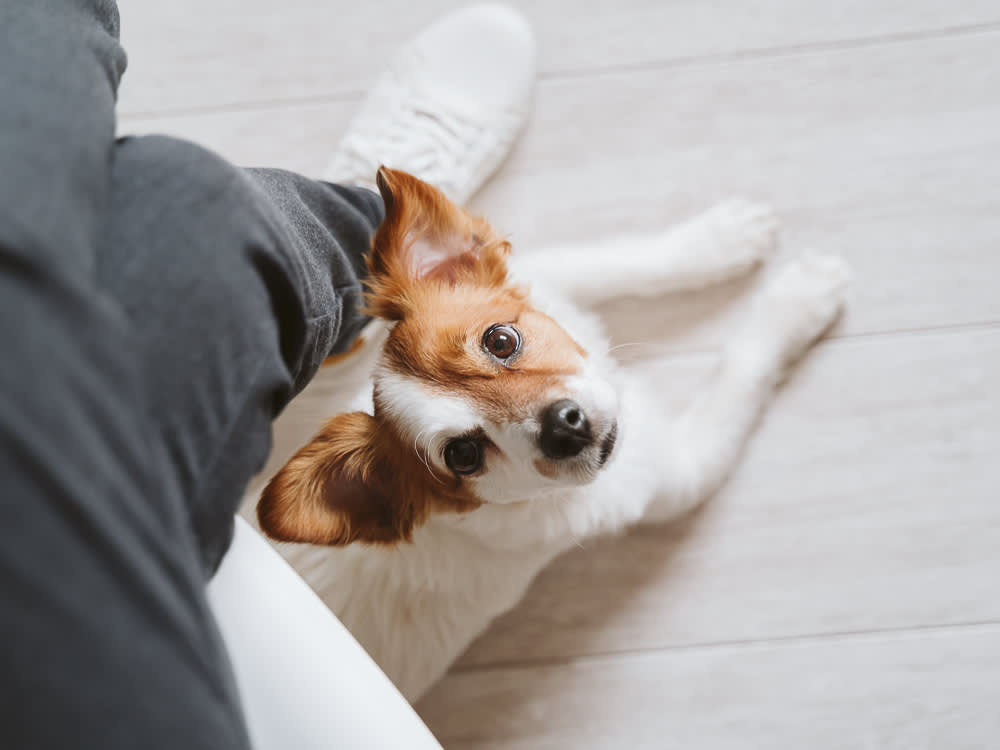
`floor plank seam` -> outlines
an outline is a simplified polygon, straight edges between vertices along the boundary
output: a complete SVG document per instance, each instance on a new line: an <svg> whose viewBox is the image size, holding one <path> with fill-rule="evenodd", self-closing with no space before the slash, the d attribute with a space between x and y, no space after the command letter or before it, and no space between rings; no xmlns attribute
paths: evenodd
<svg viewBox="0 0 1000 750"><path fill-rule="evenodd" d="M1000 329L1000 320L986 320L931 326L891 329L880 331L866 331L844 334L833 334L825 337L816 345L817 349L829 346L838 346L858 341L908 339L925 336L954 335L963 333L988 332ZM702 348L680 349L666 347L658 351L653 344L643 346L643 353L635 355L627 359L620 358L621 363L626 366L633 364L638 365L655 361L679 363L686 361L694 361L719 354L720 346L711 346Z"/></svg>
<svg viewBox="0 0 1000 750"><path fill-rule="evenodd" d="M919 31L763 48L653 60L596 67L583 67L539 72L539 83L651 71L708 67L743 61L774 59L849 50L1000 32L1000 21ZM263 111L356 101L364 96L366 89L349 89L301 96L242 101L216 105L204 105L153 110L120 110L119 117L148 120Z"/></svg>
<svg viewBox="0 0 1000 750"><path fill-rule="evenodd" d="M457 665L450 672L456 674L550 667L638 659L661 654L692 654L733 650L758 650L776 647L788 647L838 643L885 640L890 636L895 639L927 637L962 633L989 632L1000 628L1000 618L966 622L838 631L763 638L724 640L668 646L604 651L568 657L545 657L528 660L516 660L469 665Z"/></svg>
<svg viewBox="0 0 1000 750"><path fill-rule="evenodd" d="M222 114L234 114L273 111L286 108L293 109L303 107L360 101L367 89L351 89L344 91L294 97L271 98L239 102L233 102L217 105L200 105L188 107L169 108L162 110L133 110L123 109L118 112L119 118L149 121L182 117L216 116Z"/></svg>
<svg viewBox="0 0 1000 750"><path fill-rule="evenodd" d="M698 54L687 56L583 68L547 71L540 73L539 80L554 81L636 72L673 69L685 69L726 65L736 62L786 58L903 44L926 41L941 40L1000 32L1000 21L934 29L826 41L806 42L797 44L758 48L711 54Z"/></svg>
<svg viewBox="0 0 1000 750"><path fill-rule="evenodd" d="M953 333L974 332L978 331L985 332L1000 328L1000 320L987 319L976 321L969 321L946 324L889 329L878 331L863 331L841 335L834 335L828 338L828 342L844 342L854 340L862 340L884 338L912 338L927 335L944 335Z"/></svg>

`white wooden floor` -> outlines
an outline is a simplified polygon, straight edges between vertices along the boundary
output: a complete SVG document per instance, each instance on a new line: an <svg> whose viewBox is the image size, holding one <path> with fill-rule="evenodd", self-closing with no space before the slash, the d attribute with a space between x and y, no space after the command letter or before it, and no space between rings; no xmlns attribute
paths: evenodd
<svg viewBox="0 0 1000 750"><path fill-rule="evenodd" d="M447 749L816 748L1000 748L1000 104L1000 5L994 0L758 0L620 0L524 0L518 3L538 27L542 72L534 118L513 157L474 203L522 246L657 227L734 193L773 201L783 216L785 254L810 246L845 254L857 273L847 317L783 391L733 481L701 514L671 528L645 530L573 551L544 572L522 605L487 633L418 708ZM362 93L396 45L455 1L133 0L123 3L123 36L132 61L119 100L123 132L168 132L204 143L240 163L319 172ZM607 310L617 340L649 342L626 356L662 373L665 398L682 402L712 364L710 352L740 311L746 285L640 312L630 303ZM283 418L273 465L280 464L339 394L318 388Z"/></svg>

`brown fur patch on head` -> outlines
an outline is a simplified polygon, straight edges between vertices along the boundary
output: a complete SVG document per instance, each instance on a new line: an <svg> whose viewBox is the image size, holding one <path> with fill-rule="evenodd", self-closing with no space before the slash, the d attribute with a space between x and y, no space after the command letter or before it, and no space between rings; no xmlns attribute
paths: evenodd
<svg viewBox="0 0 1000 750"><path fill-rule="evenodd" d="M434 477L411 448L407 448L393 430L368 414L356 412L335 417L273 477L263 492L257 510L260 527L269 536L278 540L338 546L356 541L387 544L410 540L414 529L434 510L464 512L479 506L480 502L470 495L457 478Z"/></svg>
<svg viewBox="0 0 1000 750"><path fill-rule="evenodd" d="M467 284L484 287L501 287L508 281L506 259L510 250L510 244L497 235L485 220L471 216L448 200L438 189L404 172L383 168L377 173L377 182L385 207L385 217L376 232L367 261L370 275L366 305L370 314L389 320L401 320L420 304L420 290L442 285Z"/></svg>
<svg viewBox="0 0 1000 750"><path fill-rule="evenodd" d="M515 288L485 289L465 285L428 291L413 312L393 327L385 346L384 363L392 369L437 387L445 393L466 395L486 417L497 423L516 422L533 415L540 409L547 394L559 392L560 380L581 372L586 353L554 320L533 308L523 293ZM490 357L483 349L483 336L494 324L511 324L521 335L521 347L518 353L505 362Z"/></svg>

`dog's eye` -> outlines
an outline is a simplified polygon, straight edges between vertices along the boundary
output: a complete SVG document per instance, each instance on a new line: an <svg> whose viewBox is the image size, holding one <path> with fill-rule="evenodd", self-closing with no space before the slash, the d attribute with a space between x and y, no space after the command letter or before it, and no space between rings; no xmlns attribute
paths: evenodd
<svg viewBox="0 0 1000 750"><path fill-rule="evenodd" d="M510 325L498 324L488 329L483 338L483 345L486 350L495 357L502 360L508 359L520 349L521 339L519 332Z"/></svg>
<svg viewBox="0 0 1000 750"><path fill-rule="evenodd" d="M458 438L450 441L445 447L444 456L445 462L449 469L456 474L463 475L472 474L481 468L483 461L483 455L480 446L476 441L465 438Z"/></svg>

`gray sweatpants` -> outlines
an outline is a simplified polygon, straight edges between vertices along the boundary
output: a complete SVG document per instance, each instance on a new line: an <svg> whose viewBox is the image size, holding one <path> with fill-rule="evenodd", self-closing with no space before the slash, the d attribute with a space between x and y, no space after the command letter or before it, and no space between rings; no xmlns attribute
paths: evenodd
<svg viewBox="0 0 1000 750"><path fill-rule="evenodd" d="M358 311L363 254L382 215L381 199L369 191L333 186L281 171L240 170L197 146L168 138L114 139L114 103L126 58L118 43L118 12L112 0L0 0L0 598L0 746L13 749L244 748L248 740L228 664L205 600L204 585L226 550L240 493L269 453L271 420L306 383L327 355L347 348L364 321Z"/></svg>

